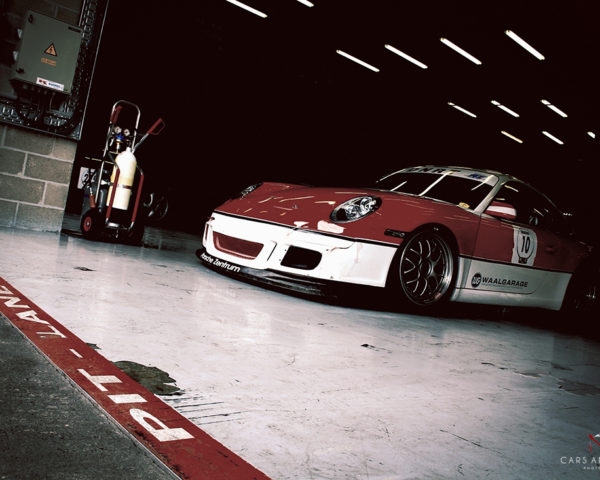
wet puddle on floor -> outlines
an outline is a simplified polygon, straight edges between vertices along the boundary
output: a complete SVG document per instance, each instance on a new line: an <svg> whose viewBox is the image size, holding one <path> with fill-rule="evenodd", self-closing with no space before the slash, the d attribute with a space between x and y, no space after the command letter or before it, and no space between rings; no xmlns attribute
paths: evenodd
<svg viewBox="0 0 600 480"><path fill-rule="evenodd" d="M181 390L175 385L175 380L165 372L155 367L150 367L129 361L118 361L113 363L125 373L151 392L158 395L176 395L181 394Z"/></svg>

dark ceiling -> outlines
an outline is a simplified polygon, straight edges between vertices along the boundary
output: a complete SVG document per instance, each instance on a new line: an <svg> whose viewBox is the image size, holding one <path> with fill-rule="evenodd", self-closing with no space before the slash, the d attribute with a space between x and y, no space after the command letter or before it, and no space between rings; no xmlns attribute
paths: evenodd
<svg viewBox="0 0 600 480"><path fill-rule="evenodd" d="M486 167L517 175L548 192L563 208L585 212L594 197L591 193L598 171L598 142L587 134L588 130L600 135L597 61L600 5L597 0L493 2L480 1L314 0L311 8L295 0L243 0L247 4L268 15L264 19L224 0L174 2L142 0L110 4L84 132L83 148L101 148L111 104L121 97L140 104L143 127L161 115L168 124L164 134L138 150L140 159L159 178L188 193L207 208L248 184L261 180L279 180L332 185L363 184L385 172L410 165L428 163ZM510 28L540 51L546 60L537 60L503 33ZM441 44L440 37L448 38L482 61L479 66ZM383 47L388 43L429 65L421 70ZM340 49L379 68L376 73L335 53ZM540 102L545 98L569 115L564 119ZM493 99L519 113L517 119L491 104ZM450 101L477 115L475 119L449 106ZM565 142L562 146L540 133L544 130ZM523 140L522 145L500 133L505 131Z"/></svg>

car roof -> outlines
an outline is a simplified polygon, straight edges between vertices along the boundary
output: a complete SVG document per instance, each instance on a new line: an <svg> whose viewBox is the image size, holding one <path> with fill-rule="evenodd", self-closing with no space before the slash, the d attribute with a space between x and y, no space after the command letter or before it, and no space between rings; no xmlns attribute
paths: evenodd
<svg viewBox="0 0 600 480"><path fill-rule="evenodd" d="M501 172L495 170L478 168L471 167L467 166L449 165L430 165L420 165L408 167L403 168L393 173L397 173L403 171L413 171L421 169L438 169L443 170L466 171L475 173L479 173L489 175L494 175L500 177L500 179L504 181L509 180L514 180L521 181L521 180L511 175Z"/></svg>
<svg viewBox="0 0 600 480"><path fill-rule="evenodd" d="M398 172L407 171L412 171L422 169L428 169L451 170L457 171L470 172L487 175L493 175L497 176L499 180L498 185L502 185L508 181L515 181L525 185L539 194L544 197L556 208L558 208L554 201L551 199L541 191L529 183L518 178L512 175L489 169L485 169L461 166L439 165L423 165L421 166L406 167L383 177L384 178Z"/></svg>

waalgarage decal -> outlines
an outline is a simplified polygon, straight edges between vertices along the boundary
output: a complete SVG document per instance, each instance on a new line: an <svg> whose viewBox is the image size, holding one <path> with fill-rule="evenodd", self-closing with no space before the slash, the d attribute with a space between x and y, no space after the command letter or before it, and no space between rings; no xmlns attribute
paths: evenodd
<svg viewBox="0 0 600 480"><path fill-rule="evenodd" d="M509 278L489 276L483 275L479 272L474 274L471 280L471 284L473 288L484 287L501 287L510 288L523 289L528 287L528 281L521 280L513 278Z"/></svg>
<svg viewBox="0 0 600 480"><path fill-rule="evenodd" d="M212 265L212 266L236 273L239 273L242 269L238 266L211 256L204 252L203 251L200 255L202 260Z"/></svg>

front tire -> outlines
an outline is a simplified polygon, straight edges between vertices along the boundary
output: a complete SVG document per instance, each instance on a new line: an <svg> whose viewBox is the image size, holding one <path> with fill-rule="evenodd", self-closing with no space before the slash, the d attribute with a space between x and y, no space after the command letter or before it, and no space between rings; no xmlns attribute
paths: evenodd
<svg viewBox="0 0 600 480"><path fill-rule="evenodd" d="M406 299L413 305L420 308L426 308L435 306L447 300L453 291L457 268L456 256L450 240L437 229L428 229L416 232L405 240L400 251L397 264L397 278L401 292Z"/></svg>

